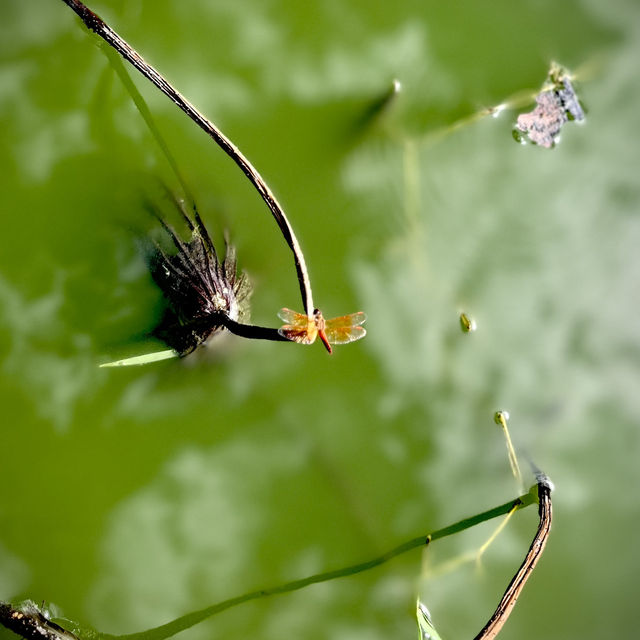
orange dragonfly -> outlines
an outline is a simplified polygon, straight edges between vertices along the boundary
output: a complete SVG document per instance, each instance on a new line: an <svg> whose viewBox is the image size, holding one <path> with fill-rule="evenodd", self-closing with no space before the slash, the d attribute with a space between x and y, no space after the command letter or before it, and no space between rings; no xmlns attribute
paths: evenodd
<svg viewBox="0 0 640 640"><path fill-rule="evenodd" d="M331 344L344 344L361 339L366 335L366 330L361 326L366 320L365 312L358 312L325 320L320 309L315 309L312 316L296 312L287 308L282 308L277 315L287 324L278 329L278 333L289 340L303 344L312 344L319 337L329 353L332 353Z"/></svg>

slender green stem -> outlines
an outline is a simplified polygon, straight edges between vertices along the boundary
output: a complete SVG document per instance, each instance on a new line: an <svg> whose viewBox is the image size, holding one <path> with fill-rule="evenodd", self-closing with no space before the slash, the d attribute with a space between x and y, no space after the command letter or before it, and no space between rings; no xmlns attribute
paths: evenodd
<svg viewBox="0 0 640 640"><path fill-rule="evenodd" d="M249 592L220 602L200 610L189 613L163 625L140 632L118 636L101 634L102 640L160 640L164 640L199 623L212 616L235 606L264 597L296 591L311 585L357 574L373 569L411 550L422 547L438 539L449 536L509 512L514 509L520 509L536 502L536 495L530 492L515 499L471 517L459 521L451 525L411 539L372 559L342 568L316 574L300 579L278 585Z"/></svg>

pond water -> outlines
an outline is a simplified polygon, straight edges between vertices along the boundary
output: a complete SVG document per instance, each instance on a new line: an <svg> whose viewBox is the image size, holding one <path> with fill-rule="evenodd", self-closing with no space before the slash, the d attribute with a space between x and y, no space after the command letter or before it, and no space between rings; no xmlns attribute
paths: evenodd
<svg viewBox="0 0 640 640"><path fill-rule="evenodd" d="M548 547L500 637L509 638L633 637L637 624L636 601L639 431L640 133L640 10L633 0L498 3L348 2L105 0L89 5L235 141L265 177L286 210L306 255L317 306L329 317L364 310L367 338L326 353L319 343L309 346L226 337L194 356L140 367L100 370L99 363L164 347L146 336L162 314L162 301L138 248L140 236L156 226L145 203L163 198L159 182L180 189L168 163L99 46L62 1L7 1L0 7L0 78L2 242L0 257L0 487L0 601L31 599L86 627L117 635L142 631L226 598L372 558L404 541L519 496L494 411L505 410L528 488L533 482L528 456L553 479L555 520ZM452 565L464 554L479 548L500 522L492 521L364 573L238 606L184 632L184 638L416 638L415 601L420 593L444 638L472 638L485 623L526 552L537 525L536 508L517 512L478 564ZM200 213L220 248L227 229L254 286L251 322L277 328L280 307L302 310L292 257L266 207L234 164L165 97L139 77L134 78L198 203ZM553 60L567 67L586 113L585 123L567 123L554 149L515 144L511 131L519 113L531 110ZM521 106L481 118L484 109L511 101ZM470 334L460 330L463 311L478 325ZM402 90L385 102L395 79Z"/></svg>

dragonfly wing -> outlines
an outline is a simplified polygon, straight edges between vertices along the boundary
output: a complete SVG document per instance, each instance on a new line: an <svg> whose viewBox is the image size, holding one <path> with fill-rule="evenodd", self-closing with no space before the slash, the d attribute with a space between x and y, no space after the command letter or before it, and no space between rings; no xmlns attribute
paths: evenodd
<svg viewBox="0 0 640 640"><path fill-rule="evenodd" d="M314 342L317 335L317 331L309 332L307 328L301 329L296 325L285 325L278 329L279 334L291 341L302 344L310 344Z"/></svg>
<svg viewBox="0 0 640 640"><path fill-rule="evenodd" d="M350 314L325 320L325 329L354 327L362 324L367 320L365 312L358 312Z"/></svg>
<svg viewBox="0 0 640 640"><path fill-rule="evenodd" d="M329 343L334 344L346 344L363 338L366 334L366 330L360 326L354 326L348 327L337 327L325 328L325 332Z"/></svg>
<svg viewBox="0 0 640 640"><path fill-rule="evenodd" d="M287 308L282 308L278 313L278 317L284 322L288 324L306 328L308 321L308 316L297 312Z"/></svg>

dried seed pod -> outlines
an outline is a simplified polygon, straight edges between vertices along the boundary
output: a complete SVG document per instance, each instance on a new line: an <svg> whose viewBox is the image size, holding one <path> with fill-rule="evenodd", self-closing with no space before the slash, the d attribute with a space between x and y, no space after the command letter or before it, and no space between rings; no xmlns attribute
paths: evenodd
<svg viewBox="0 0 640 640"><path fill-rule="evenodd" d="M227 319L233 322L243 322L248 319L251 288L246 274L238 272L235 249L225 236L226 247L224 260L220 260L211 238L198 213L194 210L194 219L190 219L181 202L177 202L183 218L191 234L190 239L186 241L162 218L158 218L175 248L174 253L164 249L158 242L154 242L149 255L149 267L153 278L168 302L168 306L160 323L153 333L182 356L192 352L212 336L225 328Z"/></svg>

